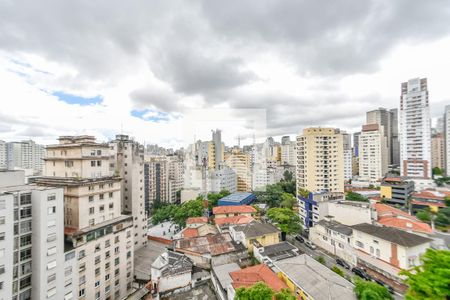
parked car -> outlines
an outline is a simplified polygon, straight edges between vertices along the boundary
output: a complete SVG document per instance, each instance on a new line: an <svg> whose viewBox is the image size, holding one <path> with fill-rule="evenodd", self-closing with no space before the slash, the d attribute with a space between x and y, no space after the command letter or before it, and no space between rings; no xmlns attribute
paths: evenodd
<svg viewBox="0 0 450 300"><path fill-rule="evenodd" d="M315 250L317 248L316 245L314 245L311 241L307 240L304 241L304 242L307 247L313 250Z"/></svg>
<svg viewBox="0 0 450 300"><path fill-rule="evenodd" d="M386 287L388 289L389 293L394 294L395 292L395 291L392 286L389 285L379 279L375 278L373 278L373 281L377 283L382 286Z"/></svg>
<svg viewBox="0 0 450 300"><path fill-rule="evenodd" d="M357 267L353 267L351 271L356 275L366 280L371 280L371 277L362 269Z"/></svg>
<svg viewBox="0 0 450 300"><path fill-rule="evenodd" d="M339 265L345 268L345 269L349 269L350 271L351 267L347 262L346 263L343 259L337 258L336 257L336 261L337 265Z"/></svg>
<svg viewBox="0 0 450 300"><path fill-rule="evenodd" d="M295 239L301 243L304 243L305 241L303 237L299 235L295 236Z"/></svg>

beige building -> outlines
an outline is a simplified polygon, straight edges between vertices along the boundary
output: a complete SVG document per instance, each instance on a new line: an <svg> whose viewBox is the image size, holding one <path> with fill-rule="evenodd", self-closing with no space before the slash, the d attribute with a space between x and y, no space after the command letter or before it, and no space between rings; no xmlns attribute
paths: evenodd
<svg viewBox="0 0 450 300"><path fill-rule="evenodd" d="M36 184L62 187L64 191L64 230L66 243L65 284L72 286L73 296L79 299L122 299L131 292L133 277L133 216L121 215L121 177L110 174L109 165L109 148L108 144L97 143L93 136L64 136L59 138L59 144L47 146L47 153L45 161L45 176L36 179Z"/></svg>
<svg viewBox="0 0 450 300"><path fill-rule="evenodd" d="M344 192L344 165L343 142L343 137L339 129L329 128L305 128L302 135L297 137L297 189L306 189L312 192L320 192L324 191L331 192Z"/></svg>
<svg viewBox="0 0 450 300"><path fill-rule="evenodd" d="M144 147L130 138L126 135L117 135L115 140L109 143L110 163L110 171L114 174L118 175L123 179L121 182L121 212L126 215L132 215L134 228L134 247L136 251L147 244L147 216L144 201Z"/></svg>
<svg viewBox="0 0 450 300"><path fill-rule="evenodd" d="M252 190L252 178L250 158L250 154L242 152L239 148L234 148L232 151L225 154L225 164L229 167L236 173L237 177L237 192L247 192Z"/></svg>
<svg viewBox="0 0 450 300"><path fill-rule="evenodd" d="M445 144L444 137L442 133L438 133L434 135L433 135L431 139L431 154L432 168L439 167L437 168L444 169L445 167Z"/></svg>
<svg viewBox="0 0 450 300"><path fill-rule="evenodd" d="M372 183L375 183L385 176L388 170L388 150L386 141L386 137L384 134L384 127L378 124L362 125L362 130L359 139L359 176Z"/></svg>

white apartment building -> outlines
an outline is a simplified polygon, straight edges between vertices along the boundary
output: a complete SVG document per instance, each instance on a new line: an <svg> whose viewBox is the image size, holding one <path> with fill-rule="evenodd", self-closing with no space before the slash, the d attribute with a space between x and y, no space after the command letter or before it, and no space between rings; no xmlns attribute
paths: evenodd
<svg viewBox="0 0 450 300"><path fill-rule="evenodd" d="M290 141L285 140L281 145L281 165L286 165L284 164L295 166L297 162L296 151L296 143L297 142L288 140Z"/></svg>
<svg viewBox="0 0 450 300"><path fill-rule="evenodd" d="M237 192L237 174L230 168L226 166L222 166L220 169L209 172L207 180L207 192L213 192L217 193L223 190L228 190L231 194Z"/></svg>
<svg viewBox="0 0 450 300"><path fill-rule="evenodd" d="M411 79L407 82L402 83L401 88L399 123L400 155L400 167L401 175L409 177L431 178L431 123L427 83L427 78L416 78Z"/></svg>
<svg viewBox="0 0 450 300"><path fill-rule="evenodd" d="M144 147L138 143L132 140L126 135L117 135L115 140L110 142L109 146L110 160L109 164L110 170L114 174L118 175L122 178L121 187L121 210L123 214L129 215L133 216L134 236L134 248L136 251L147 244L147 221L148 217L145 209L144 188Z"/></svg>
<svg viewBox="0 0 450 300"><path fill-rule="evenodd" d="M5 169L7 169L7 145L5 141L0 140L0 170Z"/></svg>
<svg viewBox="0 0 450 300"><path fill-rule="evenodd" d="M344 165L343 142L343 136L338 129L330 128L323 128L318 127L314 128L307 128L303 130L303 135L297 137L297 172L296 176L297 182L297 189L305 189L311 192L344 192Z"/></svg>
<svg viewBox="0 0 450 300"><path fill-rule="evenodd" d="M122 299L132 292L134 244L133 215L121 215L121 178L110 173L109 159L109 145L105 143L97 143L93 136L64 136L59 138L59 144L47 146L47 153L45 161L45 176L34 179L35 183L41 186L58 186L64 188L64 230L66 245L65 249L64 278L67 293L64 297L65 300L76 298L81 299Z"/></svg>
<svg viewBox="0 0 450 300"><path fill-rule="evenodd" d="M384 177L388 170L388 150L386 142L386 137L383 131L384 127L378 124L369 124L367 125L363 125L360 137L359 138L359 176L374 184L382 178Z"/></svg>
<svg viewBox="0 0 450 300"><path fill-rule="evenodd" d="M6 143L6 154L7 168L11 170L16 169L27 169L32 170L32 173L36 175L42 174L43 166L44 162L43 160L45 153L44 146L36 144L33 140L27 140L29 141L16 142L12 142ZM1 152L1 145L0 150Z"/></svg>
<svg viewBox="0 0 450 300"><path fill-rule="evenodd" d="M444 127L445 151L445 168L447 176L450 176L450 105L445 106L444 123Z"/></svg>
<svg viewBox="0 0 450 300"><path fill-rule="evenodd" d="M352 179L353 173L353 153L351 143L351 134L344 132L342 132L343 138L343 147L344 167L344 180L346 181L350 181L348 180Z"/></svg>
<svg viewBox="0 0 450 300"><path fill-rule="evenodd" d="M278 181L276 181L277 169L273 167L268 167L266 168L254 168L252 174L252 187L253 191L264 190L267 186L268 185L274 184Z"/></svg>
<svg viewBox="0 0 450 300"><path fill-rule="evenodd" d="M171 202L175 202L180 199L178 199L177 193L181 191L183 187L184 183L184 168L182 159L177 156L171 155L172 156L167 156L168 164L169 189L169 195Z"/></svg>
<svg viewBox="0 0 450 300"><path fill-rule="evenodd" d="M0 299L24 300L29 299L64 299L64 276L57 276L63 273L64 267L63 205L63 190L59 188L33 185L23 185L25 173L4 171L6 176L10 173L14 173L13 180L0 182ZM22 176L14 176L20 173Z"/></svg>
<svg viewBox="0 0 450 300"><path fill-rule="evenodd" d="M326 192L314 193L310 192L307 198L300 195L297 196L299 208L299 216L305 228L309 228L315 226L315 224L321 220L330 213L328 205L330 201L344 200L344 194L337 192L332 193L330 192Z"/></svg>

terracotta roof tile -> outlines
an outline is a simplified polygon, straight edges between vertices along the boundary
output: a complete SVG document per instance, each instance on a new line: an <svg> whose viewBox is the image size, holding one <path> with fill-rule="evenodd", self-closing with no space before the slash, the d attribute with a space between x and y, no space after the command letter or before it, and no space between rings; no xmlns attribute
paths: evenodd
<svg viewBox="0 0 450 300"><path fill-rule="evenodd" d="M195 237L199 236L198 230L195 228L187 228L183 230L182 235L185 238Z"/></svg>
<svg viewBox="0 0 450 300"><path fill-rule="evenodd" d="M432 233L432 231L431 227L427 224L422 222L405 219L393 217L384 217L378 220L378 222L382 225L389 227L392 227L400 229L426 233Z"/></svg>
<svg viewBox="0 0 450 300"><path fill-rule="evenodd" d="M286 284L268 267L264 264L254 266L245 268L241 270L235 271L230 273L230 277L233 279L232 286L236 289L240 287L247 287L253 285L258 282L264 282L268 286L277 292L281 290L287 288Z"/></svg>
<svg viewBox="0 0 450 300"><path fill-rule="evenodd" d="M247 205L238 205L234 206L218 206L213 208L213 214L218 214L237 213L256 213L256 209L251 206Z"/></svg>
<svg viewBox="0 0 450 300"><path fill-rule="evenodd" d="M238 224L247 224L255 220L253 219L255 218L248 216L238 215L240 216L238 216L219 218L215 220L215 224L220 226L225 225L229 225L229 224L233 225Z"/></svg>
<svg viewBox="0 0 450 300"><path fill-rule="evenodd" d="M199 224L206 223L208 222L208 218L206 217L191 217L186 220L186 224Z"/></svg>

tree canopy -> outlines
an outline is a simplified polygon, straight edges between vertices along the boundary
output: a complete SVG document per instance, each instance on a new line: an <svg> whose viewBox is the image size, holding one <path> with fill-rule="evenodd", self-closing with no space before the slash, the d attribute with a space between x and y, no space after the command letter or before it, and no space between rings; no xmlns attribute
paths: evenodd
<svg viewBox="0 0 450 300"><path fill-rule="evenodd" d="M292 210L288 208L272 208L268 210L267 215L272 222L277 224L281 231L285 232L288 234L296 234L300 232L302 228L300 218L297 213Z"/></svg>
<svg viewBox="0 0 450 300"><path fill-rule="evenodd" d="M234 300L270 300L274 299L279 300L294 300L296 299L289 291L284 289L277 293L269 287L263 282L258 282L250 287L244 288L246 287L237 288Z"/></svg>
<svg viewBox="0 0 450 300"><path fill-rule="evenodd" d="M364 202L368 202L368 198L360 194L350 191L346 193L346 200L357 201Z"/></svg>
<svg viewBox="0 0 450 300"><path fill-rule="evenodd" d="M209 210L218 205L218 200L231 194L230 193L228 190L223 190L218 193L208 193L207 197Z"/></svg>
<svg viewBox="0 0 450 300"><path fill-rule="evenodd" d="M427 249L426 253L421 258L422 265L413 268L409 270L404 270L400 272L401 275L405 275L407 277L405 282L409 287L405 296L406 300L419 299L446 299L450 293L450 251Z"/></svg>
<svg viewBox="0 0 450 300"><path fill-rule="evenodd" d="M154 225L158 224L162 222L171 220L175 223L182 227L186 225L187 218L192 217L198 217L203 215L203 200L200 198L196 198L198 199L188 201L180 205L171 204L162 206L153 213L152 218L152 222Z"/></svg>
<svg viewBox="0 0 450 300"><path fill-rule="evenodd" d="M355 284L354 291L358 299L363 300L388 300L393 299L392 295L389 292L387 288L374 282L358 279L356 279Z"/></svg>

